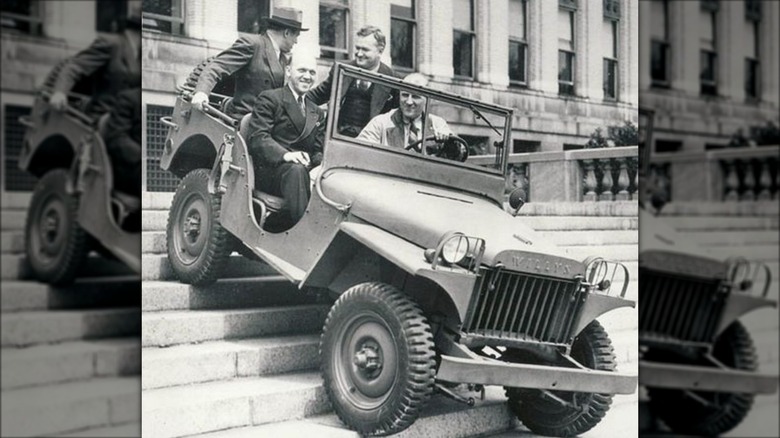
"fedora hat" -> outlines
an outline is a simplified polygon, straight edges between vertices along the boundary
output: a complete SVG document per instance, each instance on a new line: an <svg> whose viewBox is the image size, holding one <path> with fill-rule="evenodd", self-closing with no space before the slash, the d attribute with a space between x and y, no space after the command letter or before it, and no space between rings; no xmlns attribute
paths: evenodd
<svg viewBox="0 0 780 438"><path fill-rule="evenodd" d="M310 29L302 28L302 12L298 9L282 7L275 7L272 12L270 17L266 17L265 20L266 24L274 24L296 30L301 31L307 31Z"/></svg>

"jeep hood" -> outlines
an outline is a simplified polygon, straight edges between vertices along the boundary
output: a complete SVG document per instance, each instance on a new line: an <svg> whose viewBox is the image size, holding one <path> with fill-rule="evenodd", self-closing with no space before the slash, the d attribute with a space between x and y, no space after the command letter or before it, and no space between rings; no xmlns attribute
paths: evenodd
<svg viewBox="0 0 780 438"><path fill-rule="evenodd" d="M523 223L522 216L514 217L486 197L392 177L340 169L329 173L321 181L325 196L337 202L351 204L350 215L409 241L423 248L435 248L441 237L448 231L459 231L468 236L485 239L486 246L483 263L492 266L496 261L503 260L513 251L559 257L570 260L565 250L545 240L535 231Z"/></svg>

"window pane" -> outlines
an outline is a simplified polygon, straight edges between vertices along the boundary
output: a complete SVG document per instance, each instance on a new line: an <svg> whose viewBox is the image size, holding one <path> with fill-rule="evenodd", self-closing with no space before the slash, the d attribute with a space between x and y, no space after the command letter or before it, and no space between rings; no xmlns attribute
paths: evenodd
<svg viewBox="0 0 780 438"><path fill-rule="evenodd" d="M753 22L747 22L748 32L745 32L744 41L744 54L748 56L753 56L757 57L757 51L755 34L756 34L755 30L758 26Z"/></svg>
<svg viewBox="0 0 780 438"><path fill-rule="evenodd" d="M617 62L613 60L608 59L604 59L604 87L603 85L605 98L616 99L617 68Z"/></svg>
<svg viewBox="0 0 780 438"><path fill-rule="evenodd" d="M143 0L142 7L143 12L151 13L161 15L172 16L174 11L174 0Z"/></svg>
<svg viewBox="0 0 780 438"><path fill-rule="evenodd" d="M667 74L668 68L667 69L668 55L668 44L658 41L653 41L651 48L651 77L654 82L667 82L668 80Z"/></svg>
<svg viewBox="0 0 780 438"><path fill-rule="evenodd" d="M559 72L558 77L559 81L568 82L573 82L573 54L569 52L559 51Z"/></svg>
<svg viewBox="0 0 780 438"><path fill-rule="evenodd" d="M573 12L568 10L560 9L558 13L558 33L559 43L562 48L571 49L573 48L574 37L573 30Z"/></svg>
<svg viewBox="0 0 780 438"><path fill-rule="evenodd" d="M96 29L101 32L119 32L121 20L126 17L128 12L126 0L98 0L96 7Z"/></svg>
<svg viewBox="0 0 780 438"><path fill-rule="evenodd" d="M602 26L602 31L604 52L604 56L616 58L615 46L616 44L614 30L613 26L615 22L611 20L604 20Z"/></svg>
<svg viewBox="0 0 780 438"><path fill-rule="evenodd" d="M0 11L3 13L0 22L3 29L12 29L27 33L40 33L40 28L39 23L34 23L39 20L37 2L30 0L3 0L0 4ZM32 22L29 20L6 16L4 13L16 14L30 17L36 19Z"/></svg>
<svg viewBox="0 0 780 438"><path fill-rule="evenodd" d="M508 16L509 24L509 36L521 39L526 39L526 31L525 26L526 22L525 17L525 0L510 0L509 5L509 12Z"/></svg>
<svg viewBox="0 0 780 438"><path fill-rule="evenodd" d="M414 19L415 15L414 0L391 0L391 16L403 18Z"/></svg>
<svg viewBox="0 0 780 438"><path fill-rule="evenodd" d="M454 74L457 76L473 77L472 61L473 57L472 38L472 34L455 31L453 37L453 60Z"/></svg>
<svg viewBox="0 0 780 438"><path fill-rule="evenodd" d="M153 14L182 19L181 0L142 0L142 6L143 14ZM181 25L177 22L151 17L145 15L143 19L143 28L156 30L161 32L170 33L181 33Z"/></svg>
<svg viewBox="0 0 780 438"><path fill-rule="evenodd" d="M270 14L270 0L238 0L237 31L255 34L261 33L266 29L262 29L261 20L262 17L268 17Z"/></svg>
<svg viewBox="0 0 780 438"><path fill-rule="evenodd" d="M759 77L759 62L756 60L747 58L745 64L746 68L745 77L745 92L748 97L754 98L758 97Z"/></svg>
<svg viewBox="0 0 780 438"><path fill-rule="evenodd" d="M509 44L509 74L510 80L525 83L526 81L526 45L520 42L510 41Z"/></svg>
<svg viewBox="0 0 780 438"><path fill-rule="evenodd" d="M700 58L700 67L701 65L700 79L703 81L715 81L715 54L711 52L705 51L701 51Z"/></svg>
<svg viewBox="0 0 780 438"><path fill-rule="evenodd" d="M714 18L715 14L707 11L701 13L699 26L701 43L705 48L714 49L715 36L714 31L715 33Z"/></svg>
<svg viewBox="0 0 780 438"><path fill-rule="evenodd" d="M651 3L650 24L651 22L650 31L651 37L657 38L665 41L668 38L666 34L667 24L667 4L665 0L653 0Z"/></svg>
<svg viewBox="0 0 780 438"><path fill-rule="evenodd" d="M326 58L343 60L347 58L347 41L348 33L347 18L348 14L346 9L324 5L320 5L319 40L321 46L339 49L341 50L337 51L322 49L321 56Z"/></svg>
<svg viewBox="0 0 780 438"><path fill-rule="evenodd" d="M408 21L393 19L391 22L391 55L393 66L402 67L412 69L414 68L414 33L415 25Z"/></svg>
<svg viewBox="0 0 780 438"><path fill-rule="evenodd" d="M473 20L472 13L473 15L472 0L453 0L453 26L455 29L468 30L473 30Z"/></svg>

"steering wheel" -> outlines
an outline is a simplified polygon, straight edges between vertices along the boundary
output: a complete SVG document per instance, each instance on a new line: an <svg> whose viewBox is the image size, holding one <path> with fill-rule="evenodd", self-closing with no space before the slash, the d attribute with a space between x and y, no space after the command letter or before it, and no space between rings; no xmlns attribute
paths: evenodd
<svg viewBox="0 0 780 438"><path fill-rule="evenodd" d="M426 155L430 155L461 162L465 161L469 155L469 145L464 139L456 135L452 134L443 140L437 140L435 136L429 136L418 140L406 146L404 150L413 150L422 154L422 146L423 142L433 141L437 144L426 147Z"/></svg>

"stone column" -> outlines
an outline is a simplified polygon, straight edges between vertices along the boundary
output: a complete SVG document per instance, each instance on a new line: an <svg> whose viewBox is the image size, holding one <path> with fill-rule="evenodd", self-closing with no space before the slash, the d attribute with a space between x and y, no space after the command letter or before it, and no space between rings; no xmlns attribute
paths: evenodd
<svg viewBox="0 0 780 438"><path fill-rule="evenodd" d="M575 94L586 98L602 100L603 96L603 55L604 51L603 44L603 1L583 1L578 3L579 8L575 15Z"/></svg>
<svg viewBox="0 0 780 438"><path fill-rule="evenodd" d="M450 1L434 0L420 0L418 8L419 17L418 24L419 34L418 59L419 71L424 74L432 75L436 80L447 81L453 78L452 56L453 34L453 28L452 5Z"/></svg>
<svg viewBox="0 0 780 438"><path fill-rule="evenodd" d="M237 24L238 8L238 2L217 2L202 0L188 0L185 5L185 21L184 26L186 35L191 38L208 40L212 44L219 48L224 48L233 43L238 36Z"/></svg>
<svg viewBox="0 0 780 438"><path fill-rule="evenodd" d="M316 0L275 0L272 2L275 7L290 7L298 9L302 11L302 27L310 30L300 33L298 41L293 50L294 53L299 53L319 58L319 2ZM354 29L355 22L352 18L353 27L350 33L354 34L355 28ZM349 39L353 36L349 34ZM322 74L319 79L323 79ZM349 50L353 49L348 46ZM354 15L349 16L354 18Z"/></svg>
<svg viewBox="0 0 780 438"><path fill-rule="evenodd" d="M634 23L634 25L639 27L638 38L638 56L639 58L638 63L640 67L638 70L639 89L643 92L650 89L652 80L651 75L651 47L652 41L650 27L657 24L651 22L651 2L641 1L638 4L639 15L638 16L640 21ZM637 34L626 22L625 29L635 35ZM633 52L628 55L632 57L637 57L637 52Z"/></svg>
<svg viewBox="0 0 780 438"><path fill-rule="evenodd" d="M717 75L718 95L731 99L735 102L743 102L745 98L744 84L745 72L745 58L753 55L746 52L746 38L752 38L745 17L745 4L741 2L720 2L720 9L717 14L716 27Z"/></svg>
<svg viewBox="0 0 780 438"><path fill-rule="evenodd" d="M780 101L780 88L778 76L778 72L780 72L780 55L778 52L777 42L780 41L780 8L780 2L767 1L762 3L763 9L762 19L760 23L760 29L759 44L761 69L760 80L760 92L762 100L772 103L776 112Z"/></svg>
<svg viewBox="0 0 780 438"><path fill-rule="evenodd" d="M476 35L477 40L476 53L477 68L476 73L477 81L495 86L509 86L508 63L508 0L493 0L489 2L481 1L476 2Z"/></svg>
<svg viewBox="0 0 780 438"><path fill-rule="evenodd" d="M699 35L700 5L699 1L669 1L670 40L672 53L671 58L671 87L683 91L690 95L698 96L700 92L699 76L700 40Z"/></svg>
<svg viewBox="0 0 780 438"><path fill-rule="evenodd" d="M626 0L620 4L622 8L618 35L619 77L618 75L619 92L618 97L620 101L627 102L634 105L638 105L639 83L640 50L641 46L639 33L643 27L639 21L639 0ZM649 84L650 69L646 67L646 73L645 84ZM641 59L650 59L648 49L647 56ZM648 36L647 40L648 48L650 42ZM636 28L641 29L638 33Z"/></svg>
<svg viewBox="0 0 780 438"><path fill-rule="evenodd" d="M42 6L43 33L48 37L66 40L69 47L73 48L73 52L78 51L86 47L96 38L97 34L95 27L96 17L96 4L92 2L46 2Z"/></svg>
<svg viewBox="0 0 780 438"><path fill-rule="evenodd" d="M558 94L558 48L557 23L558 1L529 1L527 5L528 21L528 62L529 88L554 95Z"/></svg>

